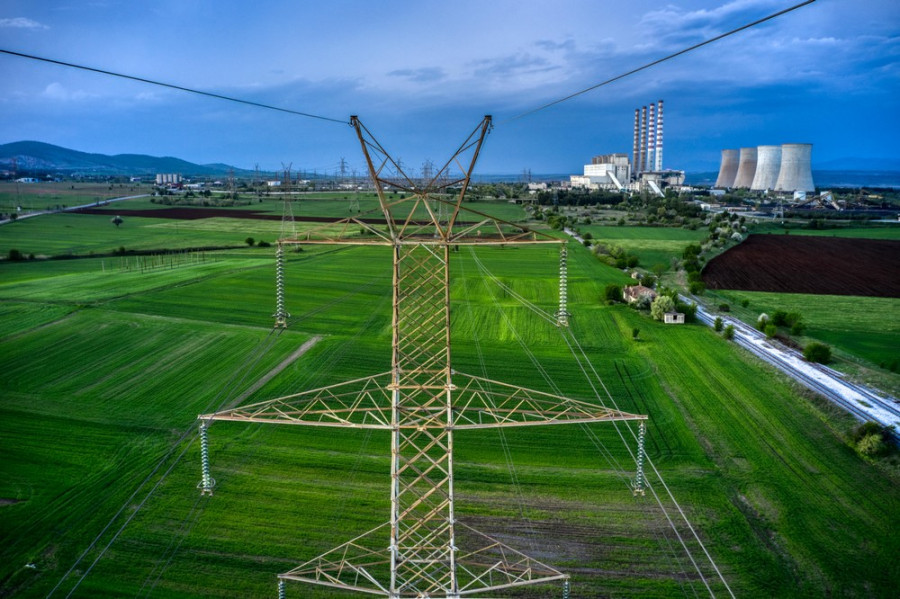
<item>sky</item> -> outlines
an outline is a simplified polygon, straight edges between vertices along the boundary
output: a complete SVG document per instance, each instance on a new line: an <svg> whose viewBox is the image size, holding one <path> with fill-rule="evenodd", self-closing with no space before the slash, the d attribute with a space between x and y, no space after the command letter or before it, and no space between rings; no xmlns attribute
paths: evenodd
<svg viewBox="0 0 900 599"><path fill-rule="evenodd" d="M854 163L900 162L900 94L900 3L896 0L820 0L769 22L575 98L517 119L524 113L696 43L796 4L799 0L552 0L331 0L323 2L281 0L231 1L0 0L0 48L142 77L341 120L355 114L385 148L413 172L427 160L442 164L488 113L495 123L476 167L480 174L579 173L593 155L631 151L634 108L665 99L664 167L692 171L717 170L722 149L780 143L813 143L813 167L853 158ZM365 162L353 129L345 124L280 113L0 54L0 143L32 139L92 153L174 156L198 163L224 163L247 169L277 170L290 163L295 171L335 172L343 157L348 169L363 172Z"/></svg>

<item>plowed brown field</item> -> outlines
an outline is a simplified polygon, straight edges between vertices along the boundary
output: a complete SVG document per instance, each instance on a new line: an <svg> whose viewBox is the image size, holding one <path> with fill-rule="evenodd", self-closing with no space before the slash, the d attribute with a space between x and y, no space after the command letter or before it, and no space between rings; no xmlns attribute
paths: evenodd
<svg viewBox="0 0 900 599"><path fill-rule="evenodd" d="M900 297L900 241L778 235L751 235L746 241L710 261L703 272L703 280L708 288L795 293L884 297Z"/></svg>

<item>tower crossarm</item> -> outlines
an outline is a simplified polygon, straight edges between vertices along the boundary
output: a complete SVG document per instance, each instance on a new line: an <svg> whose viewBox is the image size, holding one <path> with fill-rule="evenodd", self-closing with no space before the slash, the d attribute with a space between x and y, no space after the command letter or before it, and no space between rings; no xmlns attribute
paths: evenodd
<svg viewBox="0 0 900 599"><path fill-rule="evenodd" d="M457 430L487 428L599 422L606 421L646 420L648 416L633 414L608 408L587 402L542 392L483 378L456 372L453 377L457 387L454 393L454 413L453 428Z"/></svg>
<svg viewBox="0 0 900 599"><path fill-rule="evenodd" d="M452 429L469 429L632 420L646 420L647 416L632 414L582 401L457 372L452 373L453 417L448 427L446 419L446 408L438 401L404 407L396 425L391 421L391 397L396 385L392 385L390 372L384 373L218 412L198 416L201 421L232 421L388 430L397 429L419 430L425 428ZM433 385L431 393L438 400L446 394L446 385Z"/></svg>

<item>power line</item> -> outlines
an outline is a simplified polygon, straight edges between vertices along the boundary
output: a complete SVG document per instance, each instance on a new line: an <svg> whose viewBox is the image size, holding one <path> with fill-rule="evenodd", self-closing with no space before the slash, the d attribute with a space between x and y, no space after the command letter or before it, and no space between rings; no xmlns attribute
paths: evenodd
<svg viewBox="0 0 900 599"><path fill-rule="evenodd" d="M496 124L502 124L516 120L569 100L637 73L669 60L725 38L732 35L783 15L816 1L817 0L808 0L732 30L671 54L589 87L502 121Z"/></svg>
<svg viewBox="0 0 900 599"><path fill-rule="evenodd" d="M82 65L27 54L4 49L0 49L0 53L63 66L101 74L140 82L213 98L295 115L343 124L350 124L345 120L337 119L270 105L252 101L199 90L173 84Z"/></svg>

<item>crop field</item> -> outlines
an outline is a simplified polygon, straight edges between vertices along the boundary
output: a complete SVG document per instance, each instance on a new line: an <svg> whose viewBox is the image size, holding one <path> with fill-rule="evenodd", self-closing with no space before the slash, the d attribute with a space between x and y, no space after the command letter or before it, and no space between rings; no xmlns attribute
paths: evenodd
<svg viewBox="0 0 900 599"><path fill-rule="evenodd" d="M693 230L669 227L627 227L587 225L580 228L584 232L590 232L594 240L607 244L619 246L629 252L638 256L641 266L648 269L658 264L668 267L672 258L680 258L685 247L689 244L699 242L707 236L708 232L703 229Z"/></svg>
<svg viewBox="0 0 900 599"><path fill-rule="evenodd" d="M900 240L884 240L784 236L780 235L752 235L744 242L710 261L703 271L703 280L710 289L734 289L752 291L885 297L900 298L900 266L896 259L900 252Z"/></svg>
<svg viewBox="0 0 900 599"><path fill-rule="evenodd" d="M218 422L210 428L210 462L217 489L212 497L200 497L196 414L385 371L390 365L390 250L317 246L287 256L286 301L292 322L285 331L271 331L274 303L272 254L257 247L140 270L111 266L113 258L0 263L0 532L0 596L48 597L222 597L275 596L275 576L388 520L389 439L386 433ZM650 415L647 444L649 481L676 525L673 531L652 494L634 498L628 484L634 473L634 427L604 424L457 432L455 439L457 518L572 575L572 597L727 596L727 591L662 487L664 479L736 597L893 597L900 582L894 558L900 551L900 486L890 473L856 455L843 440L851 419L797 393L790 383L703 326L663 326L624 306L600 304L603 286L628 280L625 274L601 264L582 247L569 244L569 335L515 299L521 294L538 310L554 312L558 301L558 248L462 248L451 257L454 368L461 372L592 401L612 401L621 409ZM91 248L93 228L79 224L103 216L63 215L35 218L29 235L15 233L22 250L44 244L42 222L56 231L61 217L72 216L69 244ZM169 247L174 221L139 228L145 247ZM349 594L289 583L287 597L338 598ZM526 588L500 596L527 598L559 596L560 588ZM247 220L224 219L219 232L242 241ZM185 239L214 233L182 229ZM14 231L0 227L1 243Z"/></svg>

